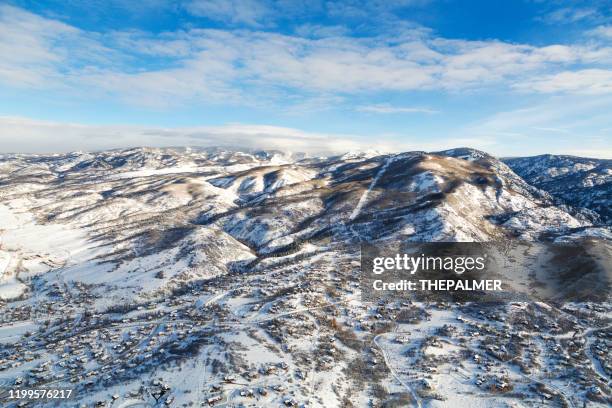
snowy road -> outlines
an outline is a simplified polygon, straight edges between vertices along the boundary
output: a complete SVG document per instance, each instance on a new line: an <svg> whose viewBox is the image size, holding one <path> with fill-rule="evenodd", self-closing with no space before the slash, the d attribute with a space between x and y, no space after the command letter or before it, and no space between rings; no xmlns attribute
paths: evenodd
<svg viewBox="0 0 612 408"><path fill-rule="evenodd" d="M600 329L591 329L587 330L584 334L584 338L586 339L585 346L585 354L589 359L595 371L596 372L609 383L610 379L599 361L593 354L591 351L591 346L594 338L588 335L593 333L591 332L602 330L609 330L612 326L608 326Z"/></svg>
<svg viewBox="0 0 612 408"><path fill-rule="evenodd" d="M386 352L384 348L383 348L378 341L381 337L388 333L382 333L374 337L373 341L375 345L379 348L383 356L383 359L385 363L395 380L408 390L412 397L416 406L420 408L422 407L421 401L417 394L411 386L402 380L400 376L396 373L390 362Z"/></svg>

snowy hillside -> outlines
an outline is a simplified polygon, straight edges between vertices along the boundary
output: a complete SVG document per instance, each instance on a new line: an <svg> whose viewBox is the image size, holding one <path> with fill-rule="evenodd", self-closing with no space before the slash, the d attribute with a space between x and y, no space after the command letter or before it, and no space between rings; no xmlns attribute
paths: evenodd
<svg viewBox="0 0 612 408"><path fill-rule="evenodd" d="M576 406L585 399L595 406L609 406L612 365L609 354L599 352L609 346L611 309L591 310L585 305L563 306L532 303L484 306L479 310L463 304L428 305L418 301L381 305L362 303L358 289L359 241L501 241L511 239L534 241L610 240L611 161L554 156L499 160L483 152L465 148L433 153L418 152L384 155L374 153L312 158L275 151L241 151L216 148L137 148L124 150L45 155L0 154L0 383L75 387L75 403L112 407L143 406L298 406L321 407L402 406L534 406L543 398L558 406ZM559 361L559 355L574 363L575 373Z"/></svg>
<svg viewBox="0 0 612 408"><path fill-rule="evenodd" d="M608 224L612 223L612 160L582 158L573 156L542 155L541 156L507 159L503 161L529 183L548 192L557 199L558 204L564 204L579 209L585 209L593 211L600 218L601 222Z"/></svg>

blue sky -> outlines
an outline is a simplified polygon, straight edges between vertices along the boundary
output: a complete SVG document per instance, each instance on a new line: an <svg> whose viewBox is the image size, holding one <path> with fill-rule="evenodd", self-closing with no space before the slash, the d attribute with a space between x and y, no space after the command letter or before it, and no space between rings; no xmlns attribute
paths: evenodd
<svg viewBox="0 0 612 408"><path fill-rule="evenodd" d="M0 7L0 151L48 151L87 150L140 145L233 145L329 153L352 149L403 150L433 150L462 146L476 147L500 156L556 153L612 158L612 7L609 1L565 1L511 0L504 1L450 0L323 1L311 0L200 0L170 1L57 0L51 1L4 1Z"/></svg>

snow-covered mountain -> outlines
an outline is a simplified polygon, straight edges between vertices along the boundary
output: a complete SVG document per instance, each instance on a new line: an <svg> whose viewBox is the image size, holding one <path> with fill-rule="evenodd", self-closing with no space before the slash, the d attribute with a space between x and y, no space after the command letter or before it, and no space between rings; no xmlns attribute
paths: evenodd
<svg viewBox="0 0 612 408"><path fill-rule="evenodd" d="M612 207L611 203L612 191L612 160L586 158L571 156L547 155L540 156L505 159L505 163L529 183L551 194L559 205L565 205L580 209L586 209L595 212L600 218L602 222L608 224L612 223Z"/></svg>
<svg viewBox="0 0 612 408"><path fill-rule="evenodd" d="M163 287L176 279L187 280L226 272L229 267L250 258L257 262L279 251L300 252L305 243L309 246L327 239L337 240L398 238L416 241L486 241L511 237L533 240L554 239L579 232L583 235L601 234L601 227L592 213L555 205L555 197L561 194L558 190L541 191L516 174L504 163L485 153L470 149L456 149L432 154L413 152L391 155L346 155L338 157L296 160L280 152L244 152L219 149L159 149L142 148L94 153L73 153L61 155L4 155L1 160L0 191L4 211L29 220L42 230L57 226L83 236L84 242L75 245L91 257L85 264L106 272L103 279L85 276L78 270L69 269L64 273L87 283L112 284L123 290L134 285ZM609 184L593 181L593 193L600 208L608 208L600 186L609 188ZM535 179L534 184L549 186L555 174L563 173L554 161L553 177ZM152 279L161 269L165 270L165 280ZM209 256L209 251L215 253L208 262L198 258ZM516 159L509 162L519 168L521 162ZM606 172L600 169L600 180L605 180Z"/></svg>
<svg viewBox="0 0 612 408"><path fill-rule="evenodd" d="M123 150L45 155L0 154L0 296L4 317L0 330L0 380L26 377L30 384L69 381L80 389L81 402L145 400L150 380L160 377L171 385L176 403L209 403L252 400L257 396L263 406L291 405L309 399L311 406L367 406L369 401L404 400L436 406L433 399L414 392L427 388L395 370L385 353L393 348L391 340L360 328L375 315L386 316L361 303L353 288L355 269L353 256L361 240L446 241L493 241L511 239L538 241L568 241L589 238L612 240L610 221L610 161L554 156L501 160L477 150L464 148L432 153L413 152L385 155L375 153L313 158L274 151L243 151L218 148L139 148ZM371 359L378 361L368 375L372 384L380 384L379 395L371 388L360 388L350 372ZM13 348L19 339L28 339L24 349L38 355L25 364ZM440 325L448 324L456 314L471 314L460 307L440 314ZM559 402L572 393L557 391ZM455 389L447 384L439 390L445 394ZM510 316L519 311L509 309L499 312ZM210 388L222 383L226 392ZM549 315L549 311L537 309L537 315ZM327 313L337 313L333 325ZM246 374L245 380L226 377ZM245 390L233 385L246 382ZM449 378L435 378L441 385Z"/></svg>

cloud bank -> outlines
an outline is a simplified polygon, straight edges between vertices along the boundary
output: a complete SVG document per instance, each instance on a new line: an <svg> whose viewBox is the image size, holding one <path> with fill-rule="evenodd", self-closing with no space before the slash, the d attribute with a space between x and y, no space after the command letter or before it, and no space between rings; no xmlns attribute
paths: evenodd
<svg viewBox="0 0 612 408"><path fill-rule="evenodd" d="M98 150L144 146L164 147L177 146L220 146L259 149L275 149L313 154L332 154L375 149L381 151L397 151L410 147L406 144L397 144L390 140L373 143L352 135L335 135L300 131L296 129L272 126L231 124L220 126L210 126L171 128L119 125L87 125L36 120L18 117L0 117L0 143L3 152L32 153L66 152L76 150Z"/></svg>
<svg viewBox="0 0 612 408"><path fill-rule="evenodd" d="M536 109L508 112L496 115L484 122L458 131L455 137L428 139L413 135L370 135L366 137L359 135L308 132L293 128L273 126L240 124L229 124L221 126L206 126L170 128L126 125L87 125L37 120L20 117L0 117L0 153L58 153L79 150L88 151L145 146L156 147L189 146L209 147L214 146L255 149L267 149L306 153L312 155L328 155L341 154L351 151L377 151L383 153L411 151L436 151L459 147L472 147L500 156L532 155L548 153L559 154L568 154L567 146L557 137L555 146L546 145L546 150L538 150L528 135L508 131L521 118L526 119L525 126L538 122L549 111L543 107ZM590 138L583 150L571 152L586 156L606 158L612 157L612 150L606 143L605 138ZM541 128L540 133L567 133L553 128ZM514 144L498 137L504 134L514 139ZM565 114L562 109L558 115Z"/></svg>

